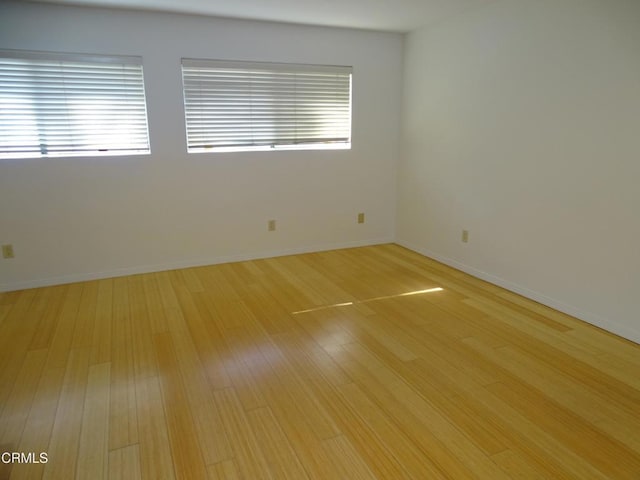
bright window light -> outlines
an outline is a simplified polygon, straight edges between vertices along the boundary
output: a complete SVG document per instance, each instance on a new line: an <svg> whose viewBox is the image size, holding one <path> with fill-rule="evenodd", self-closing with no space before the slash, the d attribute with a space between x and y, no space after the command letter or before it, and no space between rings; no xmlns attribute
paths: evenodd
<svg viewBox="0 0 640 480"><path fill-rule="evenodd" d="M0 50L0 158L143 154L150 152L142 64L141 57L91 56Z"/></svg>
<svg viewBox="0 0 640 480"><path fill-rule="evenodd" d="M233 151L327 149L349 149L351 144L351 67L182 59L182 68L188 152L226 152Z"/></svg>

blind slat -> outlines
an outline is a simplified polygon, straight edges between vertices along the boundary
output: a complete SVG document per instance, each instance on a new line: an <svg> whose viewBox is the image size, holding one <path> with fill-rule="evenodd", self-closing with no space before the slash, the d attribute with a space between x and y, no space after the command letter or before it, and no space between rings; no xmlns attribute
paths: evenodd
<svg viewBox="0 0 640 480"><path fill-rule="evenodd" d="M245 147L342 144L348 146L351 140L351 67L254 63L182 59L182 68L188 152Z"/></svg>
<svg viewBox="0 0 640 480"><path fill-rule="evenodd" d="M149 147L147 119L142 62L139 57L84 56L0 50L0 157L23 156L148 153Z"/></svg>

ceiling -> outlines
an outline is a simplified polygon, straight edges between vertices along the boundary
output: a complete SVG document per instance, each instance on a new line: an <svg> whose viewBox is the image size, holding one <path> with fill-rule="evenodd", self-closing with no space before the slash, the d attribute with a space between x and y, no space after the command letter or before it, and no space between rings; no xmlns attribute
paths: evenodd
<svg viewBox="0 0 640 480"><path fill-rule="evenodd" d="M125 8L239 18L303 24L341 27L398 32L405 32L434 23L470 8L488 3L491 0L43 0L51 3L92 6Z"/></svg>

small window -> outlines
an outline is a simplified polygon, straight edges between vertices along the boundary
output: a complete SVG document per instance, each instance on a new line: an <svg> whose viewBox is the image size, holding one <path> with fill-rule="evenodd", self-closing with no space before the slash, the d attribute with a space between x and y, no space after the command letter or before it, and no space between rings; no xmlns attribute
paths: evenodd
<svg viewBox="0 0 640 480"><path fill-rule="evenodd" d="M349 149L351 142L351 87L352 67L217 61L182 59L182 67L188 152L261 150L280 149Z"/></svg>
<svg viewBox="0 0 640 480"><path fill-rule="evenodd" d="M0 158L59 156L144 154L150 152L149 145L146 107L141 57L86 56L0 50Z"/></svg>

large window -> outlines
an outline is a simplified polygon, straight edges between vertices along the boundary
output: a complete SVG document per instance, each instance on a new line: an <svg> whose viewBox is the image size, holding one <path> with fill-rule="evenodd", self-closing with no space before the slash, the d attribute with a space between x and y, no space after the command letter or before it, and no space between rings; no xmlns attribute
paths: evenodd
<svg viewBox="0 0 640 480"><path fill-rule="evenodd" d="M84 56L0 50L0 158L87 155L112 155L149 153L147 118L141 57Z"/></svg>
<svg viewBox="0 0 640 480"><path fill-rule="evenodd" d="M351 136L351 67L215 61L183 59L182 64L188 152L258 150L282 148L297 149L350 148Z"/></svg>

